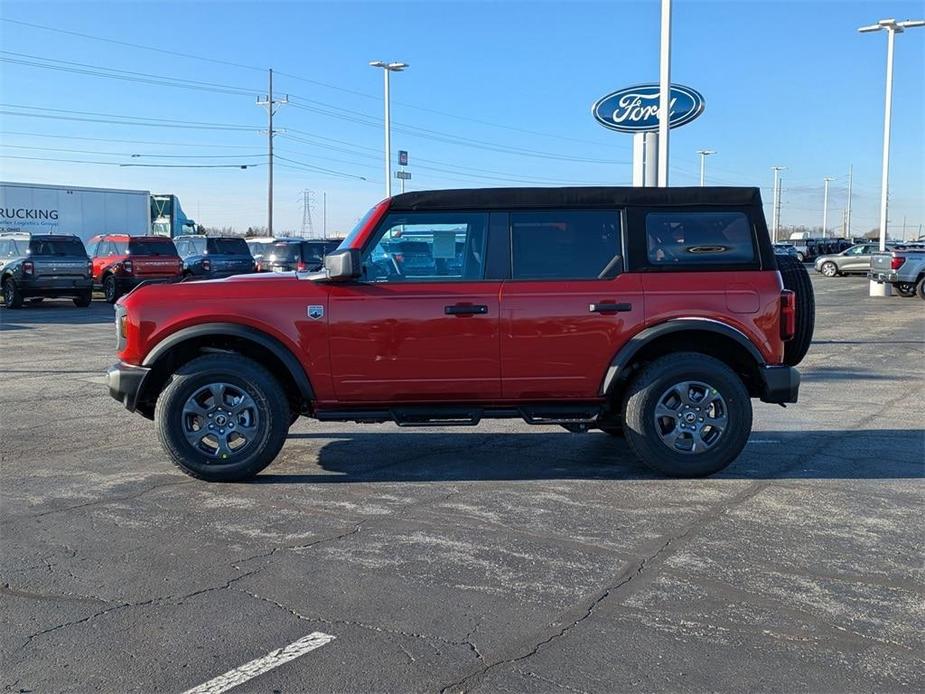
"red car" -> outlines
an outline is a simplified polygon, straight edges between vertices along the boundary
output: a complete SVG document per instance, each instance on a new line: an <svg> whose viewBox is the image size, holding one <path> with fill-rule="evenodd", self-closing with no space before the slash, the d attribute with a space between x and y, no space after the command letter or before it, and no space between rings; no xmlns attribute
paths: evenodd
<svg viewBox="0 0 925 694"><path fill-rule="evenodd" d="M108 371L109 393L128 408L152 419L167 454L187 475L220 482L250 478L271 463L284 444L289 426L300 414L324 421L393 422L400 426L471 425L488 418L523 418L528 424L561 426L572 432L601 431L626 438L631 448L647 465L672 476L700 476L722 470L742 452L752 427L752 398L781 404L797 402L800 374L792 367L804 357L813 333L814 302L807 272L795 259L774 257L757 188L597 188L452 190L408 193L385 200L368 212L338 250L326 256L324 272L241 276L222 280L141 288L119 302L116 311L119 362ZM414 264L398 254L413 245Z"/></svg>
<svg viewBox="0 0 925 694"><path fill-rule="evenodd" d="M88 243L88 249L92 259L94 285L103 290L107 302L113 303L121 296L143 282L167 282L179 278L182 273L182 262L171 239L161 236L132 236L119 234L93 236Z"/></svg>

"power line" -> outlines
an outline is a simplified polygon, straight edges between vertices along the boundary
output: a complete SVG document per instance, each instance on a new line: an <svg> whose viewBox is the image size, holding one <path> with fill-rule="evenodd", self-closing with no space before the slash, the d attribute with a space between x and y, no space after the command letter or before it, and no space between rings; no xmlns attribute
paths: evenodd
<svg viewBox="0 0 925 694"><path fill-rule="evenodd" d="M257 127L234 124L226 124L147 117L118 115L105 113L76 111L71 109L60 109L25 105L7 104L0 104L0 108L13 108L22 110L45 111L52 114L19 113L10 111L0 111L0 114L23 117L95 122L123 125L133 125L153 127L169 127L212 130L243 131L259 132ZM56 115L61 113L76 114L83 116L93 116L97 118Z"/></svg>
<svg viewBox="0 0 925 694"><path fill-rule="evenodd" d="M208 143L170 142L142 140L133 140L104 138L69 135L61 135L7 130L3 130L3 135L17 135L31 137L92 141L112 143L137 144L165 146L217 148L230 149L252 149L252 145L237 145Z"/></svg>
<svg viewBox="0 0 925 694"><path fill-rule="evenodd" d="M43 161L65 163L104 165L122 167L180 168L233 168L242 169L253 168L265 165L261 163L233 164L147 164L125 163L108 161L80 160L57 158L36 157L13 155L6 155L5 158L13 159Z"/></svg>
<svg viewBox="0 0 925 694"><path fill-rule="evenodd" d="M202 155L200 154L159 154L137 153L115 152L104 152L96 150L87 150L64 148L59 148L39 147L24 145L13 145L5 143L0 143L0 147L5 148L23 149L30 150L101 155L142 158L181 158L190 159L213 158L244 158L265 157L265 154Z"/></svg>

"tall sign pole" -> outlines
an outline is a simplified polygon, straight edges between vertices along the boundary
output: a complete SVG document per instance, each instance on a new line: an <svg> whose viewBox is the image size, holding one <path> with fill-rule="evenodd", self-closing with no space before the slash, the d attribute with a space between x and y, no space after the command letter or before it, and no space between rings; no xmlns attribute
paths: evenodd
<svg viewBox="0 0 925 694"><path fill-rule="evenodd" d="M847 201L845 225L845 237L850 240L852 238L851 233L851 210L852 194L853 172L853 164L849 165L848 184Z"/></svg>
<svg viewBox="0 0 925 694"><path fill-rule="evenodd" d="M632 182L633 187L643 187L645 183L645 143L646 133L641 132L633 133L633 159Z"/></svg>
<svg viewBox="0 0 925 694"><path fill-rule="evenodd" d="M668 173L669 151L670 90L670 53L671 31L671 0L661 0L661 9L660 76L658 130L659 139L658 150L658 187L667 187L669 179Z"/></svg>
<svg viewBox="0 0 925 694"><path fill-rule="evenodd" d="M827 220L828 200L829 182L834 179L831 177L824 177L824 192L823 211L822 234L823 239L827 237Z"/></svg>

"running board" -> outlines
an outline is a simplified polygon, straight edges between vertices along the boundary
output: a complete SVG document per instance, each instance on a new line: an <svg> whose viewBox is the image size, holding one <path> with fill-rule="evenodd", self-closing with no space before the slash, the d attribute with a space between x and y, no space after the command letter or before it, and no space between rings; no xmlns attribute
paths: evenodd
<svg viewBox="0 0 925 694"><path fill-rule="evenodd" d="M337 409L316 411L315 417L320 421L335 421L365 423L393 422L401 427L452 426L475 426L483 419L521 418L527 423L533 425L552 425L573 426L594 425L603 413L603 404L579 404L545 404L517 407L409 406L386 409Z"/></svg>

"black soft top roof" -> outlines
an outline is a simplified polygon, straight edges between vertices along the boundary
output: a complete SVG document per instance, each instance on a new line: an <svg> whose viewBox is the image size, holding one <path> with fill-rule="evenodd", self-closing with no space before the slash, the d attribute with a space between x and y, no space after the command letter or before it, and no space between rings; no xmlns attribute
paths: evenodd
<svg viewBox="0 0 925 694"><path fill-rule="evenodd" d="M762 205L758 187L672 187L666 188L608 187L572 187L548 188L492 188L419 191L401 194L391 198L390 209L399 211L534 208L653 206L726 205L744 206Z"/></svg>

